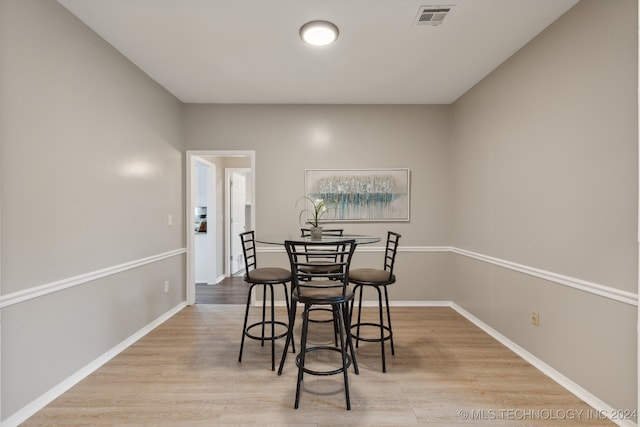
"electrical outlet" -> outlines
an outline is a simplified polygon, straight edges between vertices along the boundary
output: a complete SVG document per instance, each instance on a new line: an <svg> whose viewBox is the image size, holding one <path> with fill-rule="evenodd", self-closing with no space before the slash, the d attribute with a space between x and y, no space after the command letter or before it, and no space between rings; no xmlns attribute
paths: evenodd
<svg viewBox="0 0 640 427"><path fill-rule="evenodd" d="M164 293L168 293L169 289L169 281L165 281L164 284Z"/></svg>
<svg viewBox="0 0 640 427"><path fill-rule="evenodd" d="M539 313L537 312L532 312L531 315L531 324L536 327L539 326Z"/></svg>

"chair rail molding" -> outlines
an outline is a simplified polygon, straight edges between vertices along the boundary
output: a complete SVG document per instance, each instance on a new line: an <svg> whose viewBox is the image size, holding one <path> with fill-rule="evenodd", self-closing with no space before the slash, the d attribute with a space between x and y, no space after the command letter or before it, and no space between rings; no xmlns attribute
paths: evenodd
<svg viewBox="0 0 640 427"><path fill-rule="evenodd" d="M398 248L398 252L413 253L452 253L505 268L552 282L558 284L587 292L596 295L634 306L638 307L638 294L608 286L580 279L545 270L482 254L451 246L403 246ZM382 252L386 249L381 246L363 245L358 245L357 252ZM276 245L257 247L258 252L273 253L284 252L284 248Z"/></svg>
<svg viewBox="0 0 640 427"><path fill-rule="evenodd" d="M564 275L536 268L489 256L458 248L452 247L451 252L467 257L492 264L559 284L577 289L638 307L638 294L603 285Z"/></svg>
<svg viewBox="0 0 640 427"><path fill-rule="evenodd" d="M113 266L56 281L0 296L0 308L4 308L13 305L29 300L93 281L102 278L146 265L186 253L186 248L180 248L174 250Z"/></svg>

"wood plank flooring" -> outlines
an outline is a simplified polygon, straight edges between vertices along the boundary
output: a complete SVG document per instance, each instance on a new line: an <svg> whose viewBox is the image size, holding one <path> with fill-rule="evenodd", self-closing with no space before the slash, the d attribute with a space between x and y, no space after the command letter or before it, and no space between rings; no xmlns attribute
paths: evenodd
<svg viewBox="0 0 640 427"><path fill-rule="evenodd" d="M290 353L282 377L270 370L270 348L252 340L246 342L242 363L237 363L244 305L197 305L187 307L134 344L25 422L23 426L64 425L118 425L225 426L258 425L334 426L489 425L566 426L614 425L594 410L450 308L418 308L392 307L397 355L387 357L387 373L381 373L379 345L362 342L357 352L360 375L349 373L352 411L346 410L341 376L321 377L305 376L299 410L293 408L297 370ZM332 339L331 324L312 324L309 341L320 342ZM366 308L364 314L370 318L375 315L374 309ZM277 307L278 316L285 317L284 307ZM280 340L277 347L278 354L284 343Z"/></svg>
<svg viewBox="0 0 640 427"><path fill-rule="evenodd" d="M224 279L218 283L213 285L201 284L196 284L196 296L195 300L196 304L246 304L247 295L249 286L244 280L242 276L233 276Z"/></svg>

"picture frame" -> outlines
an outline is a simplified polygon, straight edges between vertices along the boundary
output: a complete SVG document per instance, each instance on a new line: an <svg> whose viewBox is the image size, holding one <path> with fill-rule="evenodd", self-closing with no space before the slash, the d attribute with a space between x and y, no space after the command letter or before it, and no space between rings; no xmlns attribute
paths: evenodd
<svg viewBox="0 0 640 427"><path fill-rule="evenodd" d="M322 222L405 222L410 220L410 170L406 168L384 168L379 169L305 169L305 196L315 200L320 199L324 200L329 209L322 217Z"/></svg>

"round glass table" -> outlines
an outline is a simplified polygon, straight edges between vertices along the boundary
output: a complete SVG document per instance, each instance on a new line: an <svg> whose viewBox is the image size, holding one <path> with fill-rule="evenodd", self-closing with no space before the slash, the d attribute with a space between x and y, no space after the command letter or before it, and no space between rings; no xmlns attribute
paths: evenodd
<svg viewBox="0 0 640 427"><path fill-rule="evenodd" d="M355 240L356 245L374 243L381 241L380 237L368 235L346 234L340 236L324 235L319 239L313 239L309 236L302 237L298 234L292 233L282 233L284 234L260 235L256 235L255 241L259 243L279 245L284 245L285 241L288 240L300 242L310 242L308 243L321 242L336 243L347 240Z"/></svg>

